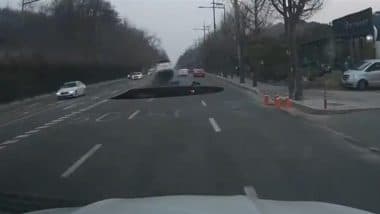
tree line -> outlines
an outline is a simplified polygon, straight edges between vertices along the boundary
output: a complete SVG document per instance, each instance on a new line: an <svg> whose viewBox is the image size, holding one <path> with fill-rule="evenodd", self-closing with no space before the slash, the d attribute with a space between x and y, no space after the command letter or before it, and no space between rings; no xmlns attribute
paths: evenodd
<svg viewBox="0 0 380 214"><path fill-rule="evenodd" d="M138 71L149 66L159 60L168 58L165 52L160 45L160 40L156 37L134 27L126 20L121 18L108 0L53 0L52 2L39 8L22 12L14 9L6 8L0 9L0 70L1 74L0 83L0 102L4 102L55 90L62 82L79 79L85 82L89 83L126 76L127 72Z"/></svg>
<svg viewBox="0 0 380 214"><path fill-rule="evenodd" d="M288 80L289 97L299 100L303 98L303 89L302 80L303 74L301 57L298 53L302 43L318 39L325 38L332 33L330 26L324 24L314 23L307 23L305 20L309 18L323 6L323 0L244 0L239 3L238 8L240 19L240 26L241 32L238 34L235 29L236 19L235 13L231 12L227 15L226 19L221 22L218 29L210 34L206 38L187 50L179 59L177 63L177 67L181 67L204 66L208 71L222 72L226 75L230 75L237 74L236 69L242 70L252 77L254 86L256 86L258 80ZM244 67L238 68L236 36L240 34L243 41L243 48L242 59Z"/></svg>

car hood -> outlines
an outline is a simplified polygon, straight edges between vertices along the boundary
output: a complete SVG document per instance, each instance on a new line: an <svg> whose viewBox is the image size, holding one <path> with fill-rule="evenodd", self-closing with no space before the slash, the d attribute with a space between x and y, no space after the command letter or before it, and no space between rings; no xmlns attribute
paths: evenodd
<svg viewBox="0 0 380 214"><path fill-rule="evenodd" d="M58 94L59 93L65 92L74 91L78 89L78 87L71 87L69 88L62 88L58 90Z"/></svg>
<svg viewBox="0 0 380 214"><path fill-rule="evenodd" d="M257 199L253 199L246 196L168 196L164 197L159 197L135 199L113 199L101 201L84 207L76 208L71 208L53 209L42 211L32 212L32 214L101 214L105 213L114 214L151 214L149 213L161 214L248 214L318 214L322 213L327 214L368 214L369 212L333 204L317 202L287 202Z"/></svg>

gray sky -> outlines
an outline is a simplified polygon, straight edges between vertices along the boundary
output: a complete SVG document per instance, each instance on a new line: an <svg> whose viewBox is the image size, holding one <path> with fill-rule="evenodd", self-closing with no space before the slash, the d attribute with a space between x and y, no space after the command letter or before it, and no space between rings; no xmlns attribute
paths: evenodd
<svg viewBox="0 0 380 214"><path fill-rule="evenodd" d="M193 28L201 27L204 23L211 26L212 22L212 11L208 9L198 9L197 6L209 6L212 0L110 0L121 16L127 18L131 24L143 29L150 33L155 35L161 39L163 48L166 50L170 58L175 62L181 53L203 35L201 31L192 31ZM316 14L311 20L321 22L328 23L334 19L356 11L371 7L376 11L380 10L380 0L325 0L326 3L323 9ZM0 6L4 7L7 5L14 7L18 5L19 0L0 0ZM217 19L220 20L223 16L223 10L217 11ZM50 0L41 0L41 2L47 2ZM228 0L219 0L220 3Z"/></svg>

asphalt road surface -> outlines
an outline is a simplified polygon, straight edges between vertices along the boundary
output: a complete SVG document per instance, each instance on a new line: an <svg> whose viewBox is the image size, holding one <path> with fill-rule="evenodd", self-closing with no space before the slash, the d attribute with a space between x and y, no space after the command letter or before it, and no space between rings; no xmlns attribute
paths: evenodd
<svg viewBox="0 0 380 214"><path fill-rule="evenodd" d="M51 96L32 100L24 104L0 108L0 192L72 200L95 201L108 198L124 198L184 194L220 195L243 194L243 186L254 186L259 196L264 199L331 202L380 213L380 155L351 143L349 138L308 120L271 108L264 107L255 95L208 75L205 79L200 80L201 84L224 87L224 92L199 96L134 100L110 100L109 98L125 92L128 88L141 87L148 82L149 78L136 81L120 80L89 88L86 96L75 99L58 101Z"/></svg>

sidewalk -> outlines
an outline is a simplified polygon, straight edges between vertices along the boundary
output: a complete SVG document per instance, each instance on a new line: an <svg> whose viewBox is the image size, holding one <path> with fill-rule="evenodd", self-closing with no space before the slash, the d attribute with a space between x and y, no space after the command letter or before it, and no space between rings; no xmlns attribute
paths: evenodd
<svg viewBox="0 0 380 214"><path fill-rule="evenodd" d="M380 109L380 91L371 90L369 91L341 90L327 90L327 110L324 109L324 91L320 89L304 89L304 100L300 101L293 101L296 108L305 112L315 114L331 114L346 113L356 111L360 111ZM258 87L254 88L250 79L246 79L246 84L239 84L240 80L239 77L229 78L231 77L225 78L218 76L218 77L248 90L250 90L259 95L269 95L273 97L277 95L282 96L288 96L288 89L286 85L274 85L263 83L258 83Z"/></svg>

